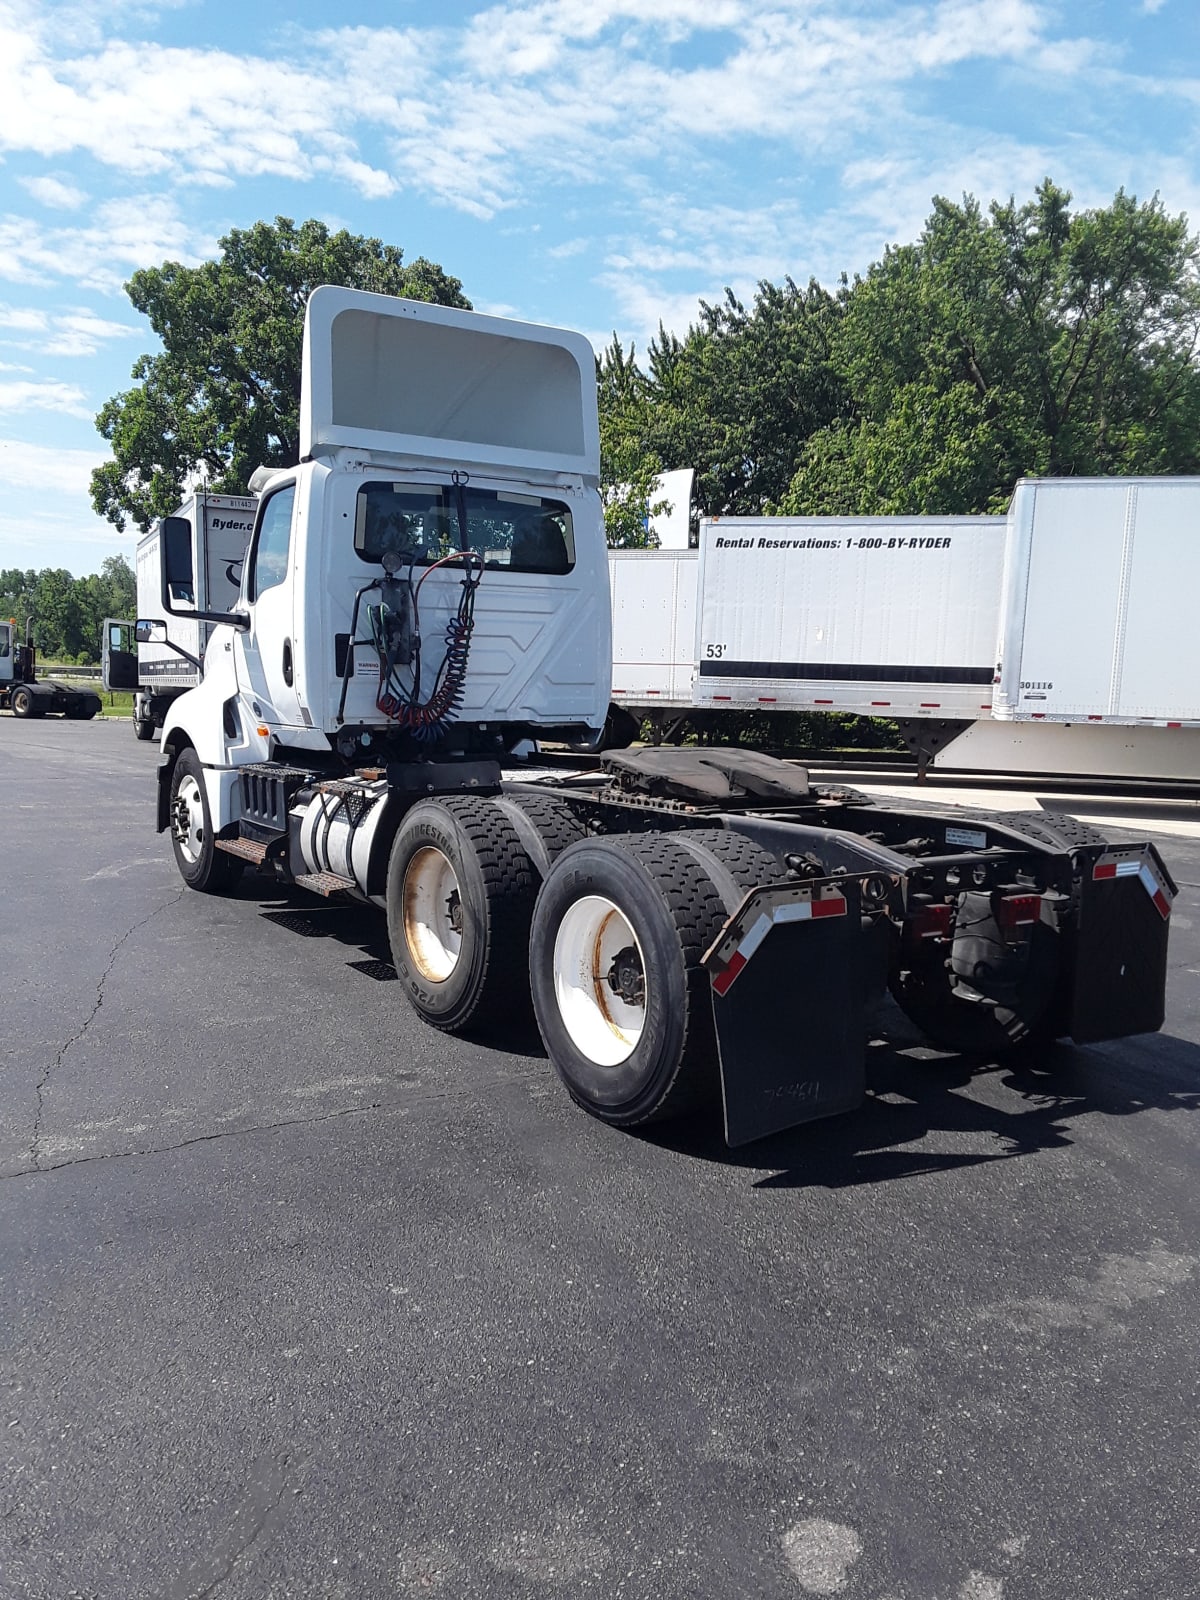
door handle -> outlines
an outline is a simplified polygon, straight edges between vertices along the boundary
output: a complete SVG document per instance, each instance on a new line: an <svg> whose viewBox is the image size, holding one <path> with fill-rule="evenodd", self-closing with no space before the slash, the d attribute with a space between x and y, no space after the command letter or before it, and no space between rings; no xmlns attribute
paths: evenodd
<svg viewBox="0 0 1200 1600"><path fill-rule="evenodd" d="M283 643L282 662L282 673L285 684L290 687L293 685L294 674L292 646L290 639L285 639Z"/></svg>

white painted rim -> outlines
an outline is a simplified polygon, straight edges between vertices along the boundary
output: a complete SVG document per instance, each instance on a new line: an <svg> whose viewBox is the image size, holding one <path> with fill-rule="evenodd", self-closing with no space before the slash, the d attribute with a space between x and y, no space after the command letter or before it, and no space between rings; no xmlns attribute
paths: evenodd
<svg viewBox="0 0 1200 1600"><path fill-rule="evenodd" d="M196 864L201 858L204 841L204 822L203 799L197 778L187 773L177 788L173 821L174 836L181 852L190 864Z"/></svg>
<svg viewBox="0 0 1200 1600"><path fill-rule="evenodd" d="M645 958L633 927L618 906L606 897L591 894L572 903L556 931L553 958L554 993L562 1021L575 1047L597 1066L614 1067L626 1061L637 1047L645 1025L646 1005L629 1004L608 984L607 977L617 953L631 945L637 950L645 981L649 982Z"/></svg>
<svg viewBox="0 0 1200 1600"><path fill-rule="evenodd" d="M428 845L416 850L406 868L401 893L403 928L406 947L422 976L431 983L445 982L455 970L461 954L462 897L458 879L447 856L435 846Z"/></svg>

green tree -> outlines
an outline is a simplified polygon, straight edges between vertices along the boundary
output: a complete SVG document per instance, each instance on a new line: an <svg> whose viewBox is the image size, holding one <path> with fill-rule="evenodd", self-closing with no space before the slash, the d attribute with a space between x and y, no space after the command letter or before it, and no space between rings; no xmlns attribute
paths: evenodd
<svg viewBox="0 0 1200 1600"><path fill-rule="evenodd" d="M842 415L809 437L793 480L776 508L793 513L947 513L1001 510L1020 475L1194 472L1200 465L1200 371L1195 356L1200 327L1197 246L1184 217L1169 217L1157 197L1141 204L1120 190L1109 207L1070 214L1070 195L1046 179L1029 204L993 203L986 216L971 196L958 205L938 198L918 243L889 250L850 290L830 354L850 401Z"/></svg>
<svg viewBox="0 0 1200 1600"><path fill-rule="evenodd" d="M749 311L729 289L719 305L702 303L700 321L681 339L661 329L649 352L650 414L645 443L666 468L696 468L695 504L706 514L757 514L786 493L808 438L846 411L845 383L831 361L832 343L844 313L845 293L831 294L814 281L801 289L789 277L782 287L761 281Z"/></svg>
<svg viewBox="0 0 1200 1600"><path fill-rule="evenodd" d="M626 354L616 334L597 364L601 458L601 494L608 546L618 548L644 548L654 543L649 527L650 517L664 508L665 502L655 499L656 477L662 469L658 456L647 444L651 403L647 379L637 366L633 345Z"/></svg>
<svg viewBox="0 0 1200 1600"><path fill-rule="evenodd" d="M333 284L467 308L460 281L422 257L406 265L399 248L310 221L297 225L279 216L222 238L220 258L192 268L173 262L136 272L125 288L135 308L147 316L163 347L161 354L141 356L132 368L136 386L108 400L97 417L97 431L112 444L113 459L92 473L92 500L97 513L123 529L130 518L141 528L176 509L188 481L203 471L213 491L244 493L249 476L258 465L288 465L297 460L303 318L308 296L317 285Z"/></svg>

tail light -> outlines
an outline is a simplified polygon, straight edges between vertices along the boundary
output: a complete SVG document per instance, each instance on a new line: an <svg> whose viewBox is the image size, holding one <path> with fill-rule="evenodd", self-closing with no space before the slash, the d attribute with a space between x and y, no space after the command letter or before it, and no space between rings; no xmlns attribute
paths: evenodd
<svg viewBox="0 0 1200 1600"><path fill-rule="evenodd" d="M996 904L996 917L998 925L1002 930L1011 931L1038 923L1041 916L1041 896L1037 894L1022 894L1002 897L998 898Z"/></svg>

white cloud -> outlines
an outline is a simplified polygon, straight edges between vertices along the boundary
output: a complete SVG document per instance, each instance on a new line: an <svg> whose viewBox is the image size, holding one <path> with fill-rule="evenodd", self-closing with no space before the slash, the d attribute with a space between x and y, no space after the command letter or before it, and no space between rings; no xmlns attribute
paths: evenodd
<svg viewBox="0 0 1200 1600"><path fill-rule="evenodd" d="M79 150L130 175L219 186L253 175L302 180L327 175L378 201L405 184L483 219L512 204L536 182L598 182L633 157L665 161L697 139L716 150L738 135L826 149L903 111L906 86L969 61L1024 63L1053 46L1045 7L1030 0L929 0L882 9L866 0L781 5L778 0L520 0L479 12L458 32L444 26L292 30L271 56L98 38L93 27L68 54L56 20L10 3L0 17L0 147L57 157ZM389 168L365 158L366 139L384 140ZM700 65L672 53L708 40ZM1086 41L1070 40L1074 60L1086 53Z"/></svg>
<svg viewBox="0 0 1200 1600"><path fill-rule="evenodd" d="M36 308L16 307L0 303L0 328L10 328L26 332L43 331L48 325L48 318L45 312Z"/></svg>
<svg viewBox="0 0 1200 1600"><path fill-rule="evenodd" d="M105 452L47 447L8 437L0 437L0 484L17 489L44 489L63 495L88 496L91 472L108 458Z"/></svg>
<svg viewBox="0 0 1200 1600"><path fill-rule="evenodd" d="M64 278L105 293L116 293L132 270L171 259L193 265L215 252L215 241L182 220L176 201L169 196L149 194L111 200L93 209L85 225L46 228L14 214L0 218L0 280L40 285Z"/></svg>
<svg viewBox="0 0 1200 1600"><path fill-rule="evenodd" d="M62 413L91 421L95 408L89 409L84 403L84 392L75 385L50 381L0 381L0 412L43 410Z"/></svg>
<svg viewBox="0 0 1200 1600"><path fill-rule="evenodd" d="M55 356L77 357L95 354L106 341L142 335L143 330L133 326L104 319L88 311L79 311L57 316L53 319L53 336L43 347L44 354Z"/></svg>
<svg viewBox="0 0 1200 1600"><path fill-rule="evenodd" d="M23 177L18 180L35 199L48 208L63 210L78 210L87 199L86 193L77 187L50 176L36 177Z"/></svg>

